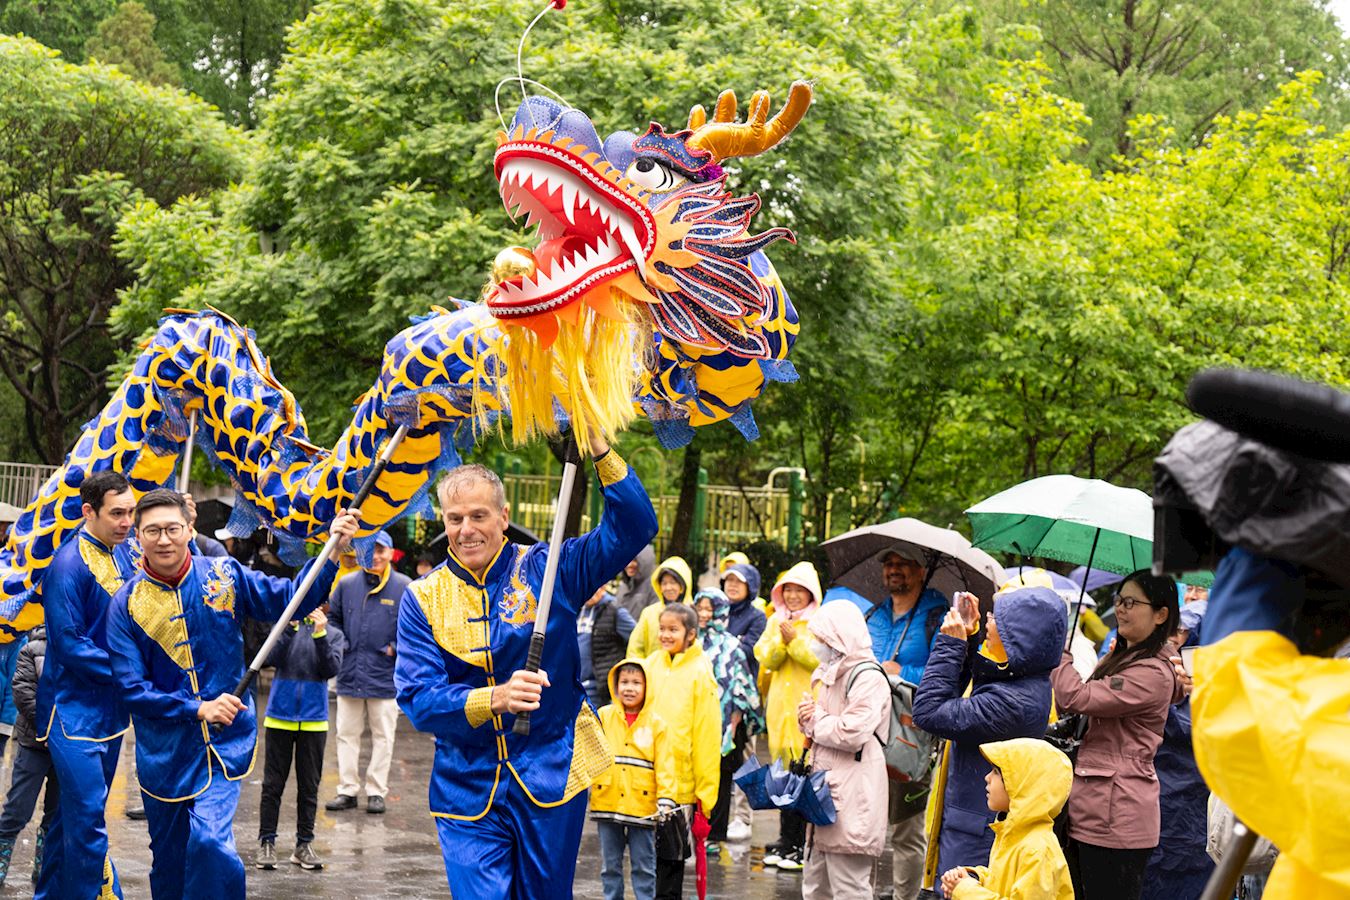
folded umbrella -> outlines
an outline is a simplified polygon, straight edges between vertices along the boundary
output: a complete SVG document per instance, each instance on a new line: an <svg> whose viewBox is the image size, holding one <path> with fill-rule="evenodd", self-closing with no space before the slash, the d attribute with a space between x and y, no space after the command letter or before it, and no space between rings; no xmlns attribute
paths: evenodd
<svg viewBox="0 0 1350 900"><path fill-rule="evenodd" d="M833 583L849 588L872 600L888 596L881 575L881 560L891 550L899 550L924 561L928 569L928 585L951 597L956 591L969 591L988 603L1002 579L1002 570L989 554L973 547L963 535L951 529L937 527L913 518L901 518L886 523L858 528L823 543L828 555Z"/></svg>

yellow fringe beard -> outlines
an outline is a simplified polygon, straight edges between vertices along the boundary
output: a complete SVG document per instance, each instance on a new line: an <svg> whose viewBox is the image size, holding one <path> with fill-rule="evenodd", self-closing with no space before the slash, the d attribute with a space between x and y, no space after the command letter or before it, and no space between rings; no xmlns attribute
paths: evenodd
<svg viewBox="0 0 1350 900"><path fill-rule="evenodd" d="M560 434L554 406L555 400L569 419L573 438L584 452L594 436L610 442L637 416L633 401L640 384L640 355L637 341L641 332L631 318L632 300L626 293L610 288L609 309L603 314L581 300L574 322L559 317L557 337L547 348L536 332L527 326L499 322L506 337L499 352L504 371L497 384L498 400L511 416L511 443L522 446L540 434L550 437Z"/></svg>

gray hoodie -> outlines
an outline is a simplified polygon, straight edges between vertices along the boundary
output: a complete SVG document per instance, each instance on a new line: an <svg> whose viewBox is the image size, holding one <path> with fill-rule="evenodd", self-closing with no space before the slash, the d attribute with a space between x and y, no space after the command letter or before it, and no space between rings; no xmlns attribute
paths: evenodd
<svg viewBox="0 0 1350 900"><path fill-rule="evenodd" d="M620 575L620 586L615 596L615 603L620 607L627 610L635 621L640 617L642 610L658 600L650 582L656 563L654 548L649 544L637 556L637 574L630 578L625 572Z"/></svg>

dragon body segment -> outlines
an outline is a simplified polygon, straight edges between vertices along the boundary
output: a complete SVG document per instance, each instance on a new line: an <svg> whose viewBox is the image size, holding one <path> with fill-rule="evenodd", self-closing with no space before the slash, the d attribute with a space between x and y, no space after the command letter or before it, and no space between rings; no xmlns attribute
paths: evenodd
<svg viewBox="0 0 1350 900"><path fill-rule="evenodd" d="M758 435L749 406L767 381L796 379L787 357L798 332L798 318L763 248L791 234L779 228L753 236L747 229L760 201L727 193L720 159L768 149L796 124L809 100L809 89L796 84L786 109L767 123L768 96L756 93L748 123L735 123L735 95L723 94L712 124L697 107L686 130L669 134L656 124L642 138L620 132L601 142L585 114L541 98L528 98L518 111L511 135L500 135L496 167L504 203L540 225L539 247L516 250L526 269L497 279L485 302L431 310L387 342L377 382L358 400L351 423L331 450L311 444L299 404L273 374L252 333L219 311L170 311L102 412L85 426L67 458L24 511L0 552L0 643L39 624L41 578L56 550L82 523L79 485L93 471L123 472L137 494L171 483L195 412L197 445L227 474L238 495L229 530L243 537L263 524L281 539L283 556L297 560L303 542L324 540L329 523L354 494L388 437L401 424L410 428L364 505L357 553L367 554L377 530L411 511L432 514L425 488L435 472L450 467L499 415L510 415L517 438L559 430L555 402L579 431L589 425L611 434L636 415L646 416L668 448L687 444L695 427L729 419L750 440Z"/></svg>

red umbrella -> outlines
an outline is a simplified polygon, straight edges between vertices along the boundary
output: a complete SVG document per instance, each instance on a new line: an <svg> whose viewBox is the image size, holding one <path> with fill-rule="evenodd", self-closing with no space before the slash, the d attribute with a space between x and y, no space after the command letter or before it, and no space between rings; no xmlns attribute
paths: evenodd
<svg viewBox="0 0 1350 900"><path fill-rule="evenodd" d="M697 894L700 900L706 900L707 890L707 847L706 842L711 830L710 823L700 807L696 809L692 826L692 830L695 842L696 878Z"/></svg>

